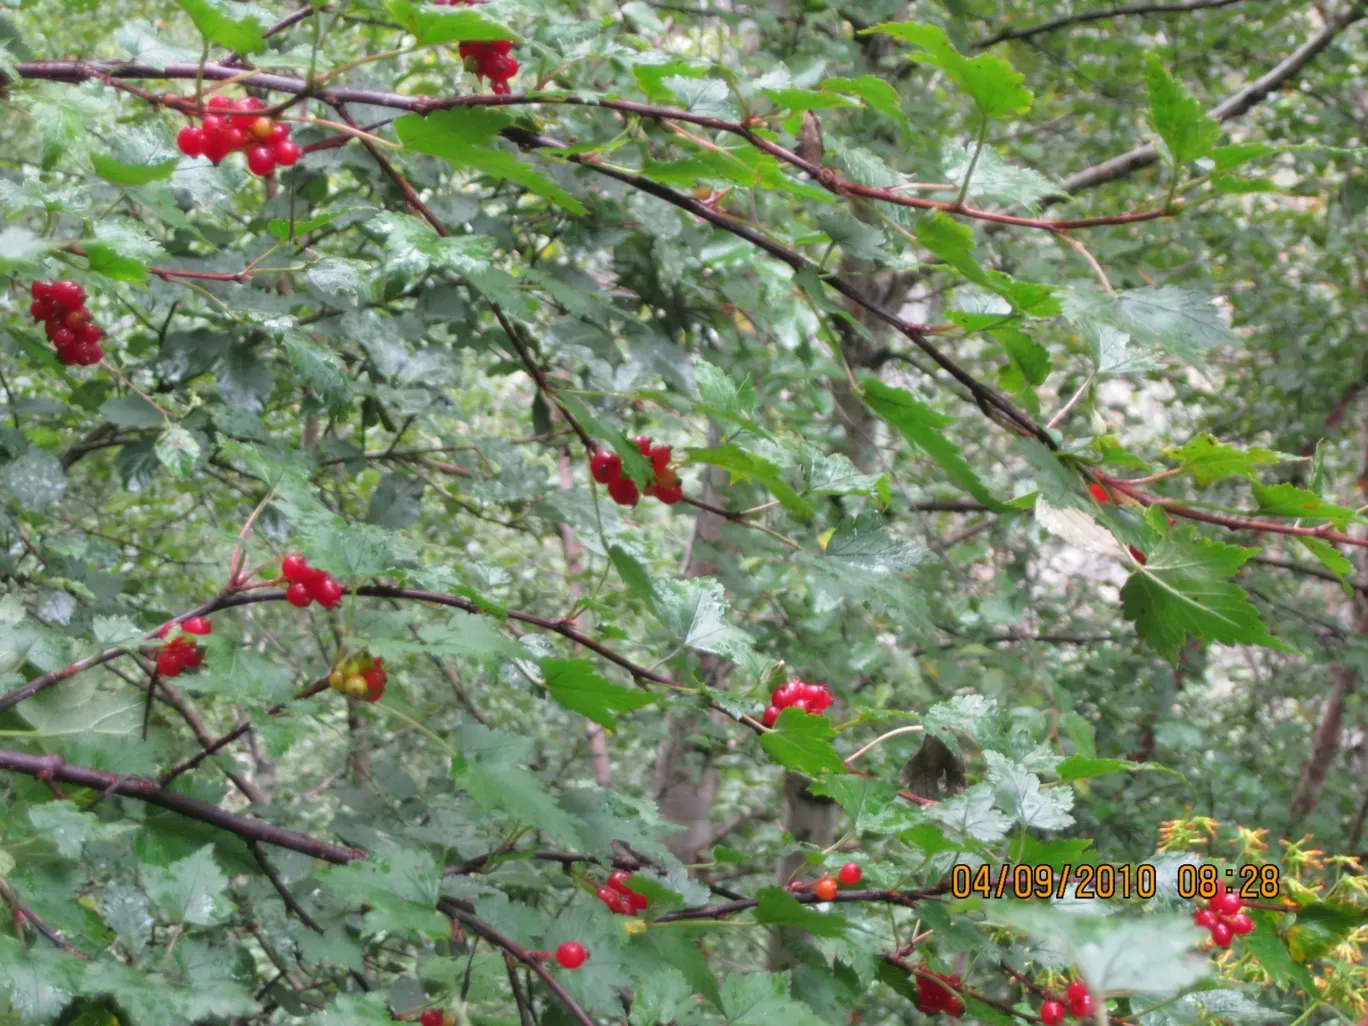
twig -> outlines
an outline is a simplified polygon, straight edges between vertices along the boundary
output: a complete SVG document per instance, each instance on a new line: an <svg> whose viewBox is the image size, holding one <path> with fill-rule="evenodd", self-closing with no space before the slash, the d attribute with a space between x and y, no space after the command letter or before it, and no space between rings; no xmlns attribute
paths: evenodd
<svg viewBox="0 0 1368 1026"><path fill-rule="evenodd" d="M204 760L244 734L251 729L251 720L244 720L231 731L202 749L199 753L181 762L165 773L159 779L161 786L166 787L177 777L199 765Z"/></svg>
<svg viewBox="0 0 1368 1026"><path fill-rule="evenodd" d="M259 865L274 887L289 911L293 913L307 926L315 932L321 934L325 932L321 927L298 902L273 868L257 841L249 839L245 842Z"/></svg>

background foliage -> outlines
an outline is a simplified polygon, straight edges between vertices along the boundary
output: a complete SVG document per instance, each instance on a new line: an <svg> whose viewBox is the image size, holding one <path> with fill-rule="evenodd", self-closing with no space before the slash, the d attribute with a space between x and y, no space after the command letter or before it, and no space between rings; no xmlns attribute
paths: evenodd
<svg viewBox="0 0 1368 1026"><path fill-rule="evenodd" d="M324 5L9 1L0 23L0 274L0 744L0 894L11 914L0 938L0 1019L13 1023L384 1022L435 1007L457 1022L867 1023L917 1020L916 974L958 973L972 1021L1038 1021L1040 999L1080 975L1100 999L1098 1022L1329 1021L1367 1014L1361 866L1368 763L1358 678L1368 666L1363 451L1364 4L1210 0L1110 9L1094 4L794 0L767 6L495 0L475 8L354 0ZM293 126L305 158L267 180L175 152L198 91L257 96ZM945 874L955 865L1156 865L1160 890L1150 899L953 900ZM1176 866L1276 864L1284 885L1229 952L1200 947ZM27 312L32 279L77 279L106 335L102 366L62 367ZM589 479L588 446L614 447L641 484L636 434L674 445L687 501L619 508ZM213 619L203 669L158 681L153 630L200 613ZM294 550L349 589L338 610L292 608L274 581ZM455 51L474 40L512 39L522 67L510 97L489 96ZM326 689L333 665L363 650L385 659L391 682L374 705ZM830 684L834 708L760 725L770 690L791 676ZM592 896L615 865L651 900L641 916L614 916ZM779 889L850 861L865 873L832 904ZM591 950L575 972L533 955L569 939Z"/></svg>

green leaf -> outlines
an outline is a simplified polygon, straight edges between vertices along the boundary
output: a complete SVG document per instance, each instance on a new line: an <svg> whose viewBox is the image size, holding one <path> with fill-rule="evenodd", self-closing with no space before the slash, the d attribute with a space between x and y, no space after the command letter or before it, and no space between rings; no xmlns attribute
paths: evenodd
<svg viewBox="0 0 1368 1026"><path fill-rule="evenodd" d="M1316 493L1288 484L1265 486L1256 483L1252 484L1260 514L1304 520L1328 521L1339 531L1344 531L1351 522L1365 522L1352 509L1323 501Z"/></svg>
<svg viewBox="0 0 1368 1026"><path fill-rule="evenodd" d="M1205 156L1213 150L1221 135L1221 125L1203 111L1201 104L1164 68L1156 53L1148 54L1147 80L1151 104L1150 123L1164 142L1171 165L1179 167Z"/></svg>
<svg viewBox="0 0 1368 1026"><path fill-rule="evenodd" d="M785 508L799 516L812 517L816 512L812 505L796 493L785 480L780 468L762 457L743 450L733 443L713 448L697 448L688 450L690 461L704 463L722 468L728 472L732 481L759 481L776 497Z"/></svg>
<svg viewBox="0 0 1368 1026"><path fill-rule="evenodd" d="M851 575L884 575L901 573L911 569L925 560L929 554L927 550L915 544L894 539L889 532L887 519L873 510L865 510L856 517L843 520L825 543L825 555L838 572Z"/></svg>
<svg viewBox="0 0 1368 1026"><path fill-rule="evenodd" d="M824 79L820 84L822 89L858 96L870 107L895 120L907 131L911 131L911 126L901 107L901 97L895 88L885 79L872 75L864 75L857 78L836 77Z"/></svg>
<svg viewBox="0 0 1368 1026"><path fill-rule="evenodd" d="M517 822L534 828L575 849L585 844L576 821L558 805L537 777L523 767L530 761L531 739L489 730L473 723L461 728L458 754L452 759L451 778L478 804L485 808L503 811Z"/></svg>
<svg viewBox="0 0 1368 1026"><path fill-rule="evenodd" d="M1246 449L1240 449L1222 442L1208 432L1196 436L1179 449L1164 450L1166 455L1181 462L1183 470L1192 473L1197 483L1204 486L1228 476L1241 476L1251 480L1256 477L1260 466L1274 464L1293 457L1257 446Z"/></svg>
<svg viewBox="0 0 1368 1026"><path fill-rule="evenodd" d="M953 418L936 412L906 391L886 385L880 379L869 377L862 382L865 402L875 413L899 429L908 442L920 448L946 471L952 482L989 508L1000 511L1004 508L987 490L972 467L961 455L958 447L944 435L943 429L953 422Z"/></svg>
<svg viewBox="0 0 1368 1026"><path fill-rule="evenodd" d="M1189 637L1231 645L1257 644L1285 651L1290 651L1269 634L1243 589L1228 581L1258 549L1239 547L1196 536L1193 526L1171 531L1147 556L1147 563L1134 571L1121 591L1123 615L1135 623L1140 637L1176 665L1182 646Z"/></svg>
<svg viewBox="0 0 1368 1026"><path fill-rule="evenodd" d="M65 472L58 458L34 446L0 470L0 482L4 487L4 491L23 507L35 511L42 511L60 500L65 493L67 485Z"/></svg>
<svg viewBox="0 0 1368 1026"><path fill-rule="evenodd" d="M841 758L828 739L834 736L834 730L825 717L807 713L800 709L790 707L784 709L771 730L762 735L761 744L768 754L786 768L809 777L818 777L827 773L842 774L847 771Z"/></svg>
<svg viewBox="0 0 1368 1026"><path fill-rule="evenodd" d="M261 8L229 2L229 0L175 0L176 4L190 15L200 33L210 42L224 48L245 54L257 53L265 48L263 33L268 24L265 13Z"/></svg>
<svg viewBox="0 0 1368 1026"><path fill-rule="evenodd" d="M735 421L746 421L753 415L756 402L756 390L748 377L738 382L727 375L725 371L706 361L699 360L694 363L694 381L700 397L697 407L700 411L718 417Z"/></svg>
<svg viewBox="0 0 1368 1026"><path fill-rule="evenodd" d="M696 78L677 75L661 79L661 84L673 94L683 109L704 116L728 118L735 114L730 98L730 91L726 82L709 78Z"/></svg>
<svg viewBox="0 0 1368 1026"><path fill-rule="evenodd" d="M178 424L171 424L160 435L155 446L155 451L159 460L174 477L186 478L194 468L201 455L201 448L194 435Z"/></svg>
<svg viewBox="0 0 1368 1026"><path fill-rule="evenodd" d="M1087 757L1075 755L1065 759L1056 766L1055 771L1061 781L1069 781L1093 778L1119 772L1143 769L1145 764L1132 762L1128 760Z"/></svg>
<svg viewBox="0 0 1368 1026"><path fill-rule="evenodd" d="M944 181L962 184L973 168L966 191L966 197L1009 205L1017 204L1033 215L1039 210L1044 199L1063 196L1062 189L1036 171L1007 162L993 147L985 145L978 150L976 161L974 150L951 140L945 143L941 157L944 170Z"/></svg>
<svg viewBox="0 0 1368 1026"><path fill-rule="evenodd" d="M1257 925L1254 931L1239 938L1242 948L1251 953L1273 982L1281 986L1297 985L1307 994L1314 993L1316 989L1314 978L1307 968L1295 961L1277 931L1279 915L1259 909L1245 909ZM1306 938L1314 943L1314 931Z"/></svg>
<svg viewBox="0 0 1368 1026"><path fill-rule="evenodd" d="M465 656L480 660L515 659L528 657L530 653L520 645L503 636L495 619L456 610L445 624L428 624L419 629L418 636L431 651L437 654Z"/></svg>
<svg viewBox="0 0 1368 1026"><path fill-rule="evenodd" d="M722 1008L727 1026L821 1026L825 1021L813 1013L808 1006L789 997L790 973L786 971L778 973L729 973L721 988Z"/></svg>
<svg viewBox="0 0 1368 1026"><path fill-rule="evenodd" d="M729 609L721 583L713 578L699 577L686 580L666 580L657 583L653 606L658 619L680 644L697 650L723 656L738 661L743 660L751 650L753 642L747 633L728 622Z"/></svg>
<svg viewBox="0 0 1368 1026"><path fill-rule="evenodd" d="M1217 309L1207 298L1189 290L1173 286L1135 289L1121 293L1118 300L1123 324L1138 340L1169 349L1185 359L1196 362L1206 351L1221 345L1236 344L1240 341L1224 324Z"/></svg>
<svg viewBox="0 0 1368 1026"><path fill-rule="evenodd" d="M988 784L978 784L959 794L944 800L926 810L928 817L956 834L987 844L996 843L1004 838L1014 820L994 808L995 790Z"/></svg>
<svg viewBox="0 0 1368 1026"><path fill-rule="evenodd" d="M1074 823L1074 818L1069 813L1074 801L1074 791L1064 788L1041 789L1039 777L1024 766L994 751L984 752L988 767L988 780L997 791L997 804L1025 827L1044 830L1063 830Z"/></svg>
<svg viewBox="0 0 1368 1026"><path fill-rule="evenodd" d="M510 121L496 111L479 109L453 110L435 112L425 117L411 114L396 121L393 127L404 145L416 151L443 158L458 169L469 169L513 182L577 215L585 215L587 211L580 202L542 173L521 162L511 153L487 145Z"/></svg>
<svg viewBox="0 0 1368 1026"><path fill-rule="evenodd" d="M1348 595L1352 594L1353 590L1347 580L1354 571L1353 563L1331 543L1319 538L1299 536L1295 539L1313 554L1325 568L1338 576Z"/></svg>
<svg viewBox="0 0 1368 1026"><path fill-rule="evenodd" d="M52 689L35 695L19 706L17 711L29 724L37 738L92 738L102 736L129 738L140 730L143 701L139 695L98 689L98 679L87 677L66 684L60 689Z"/></svg>
<svg viewBox="0 0 1368 1026"><path fill-rule="evenodd" d="M167 866L143 865L141 870L143 885L150 898L172 921L188 925L209 926L223 920L232 907L224 895L229 881L214 859L214 844L207 844L192 854Z"/></svg>
<svg viewBox="0 0 1368 1026"><path fill-rule="evenodd" d="M387 5L393 18L415 36L418 47L444 43L498 40L523 41L522 37L489 18L474 7L439 7L402 0L391 0Z"/></svg>
<svg viewBox="0 0 1368 1026"><path fill-rule="evenodd" d="M169 179L179 164L179 160L174 158L154 164L128 164L95 152L91 157L94 170L102 177L118 185L127 186L140 186L155 181Z"/></svg>
<svg viewBox="0 0 1368 1026"><path fill-rule="evenodd" d="M833 109L856 107L858 103L838 93L796 88L784 89L760 89L760 93L781 107L794 111Z"/></svg>
<svg viewBox="0 0 1368 1026"><path fill-rule="evenodd" d="M1360 906L1341 902L1316 901L1297 910L1295 923L1287 930L1286 938L1288 950L1294 959L1304 964L1311 963L1323 958L1352 932L1368 922L1368 911Z"/></svg>
<svg viewBox="0 0 1368 1026"><path fill-rule="evenodd" d="M755 911L756 921L769 925L798 928L819 937L834 937L844 935L847 925L846 920L839 915L818 912L810 906L799 902L782 887L768 886L756 891L757 905Z"/></svg>
<svg viewBox="0 0 1368 1026"><path fill-rule="evenodd" d="M943 29L937 26L908 23L883 23L859 32L887 34L920 47L925 52L912 55L910 59L942 69L950 81L972 97L983 118L995 119L1024 113L1029 110L1033 99L1031 92L1023 86L1024 76L1018 72L1004 59L994 54L981 54L973 58L965 58L950 42Z"/></svg>
<svg viewBox="0 0 1368 1026"><path fill-rule="evenodd" d="M141 396L131 395L108 400L100 406L100 415L117 427L134 428L149 428L159 426L165 422L165 416Z"/></svg>
<svg viewBox="0 0 1368 1026"><path fill-rule="evenodd" d="M563 706L581 714L609 729L616 729L616 714L634 711L651 704L656 700L655 696L641 691L628 690L607 680L598 674L589 662L582 660L544 659L541 663L546 688L554 699Z"/></svg>

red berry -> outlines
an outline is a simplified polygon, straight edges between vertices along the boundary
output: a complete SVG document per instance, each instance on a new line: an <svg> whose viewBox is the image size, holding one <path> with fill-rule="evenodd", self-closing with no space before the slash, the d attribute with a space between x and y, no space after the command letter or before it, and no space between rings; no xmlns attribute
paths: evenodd
<svg viewBox="0 0 1368 1026"><path fill-rule="evenodd" d="M607 881L607 886L623 894L627 893L630 889L629 883L631 875L629 872L622 870L616 870L609 874Z"/></svg>
<svg viewBox="0 0 1368 1026"><path fill-rule="evenodd" d="M203 117L201 125L201 129L207 139L221 134L227 126L225 119L221 116L213 114Z"/></svg>
<svg viewBox="0 0 1368 1026"><path fill-rule="evenodd" d="M644 909L649 905L649 900L646 896L634 891L630 891L626 894L634 911L639 911Z"/></svg>
<svg viewBox="0 0 1368 1026"><path fill-rule="evenodd" d="M272 153L277 164L281 166L289 167L297 163L303 153L300 146L288 138L283 138L272 142Z"/></svg>
<svg viewBox="0 0 1368 1026"><path fill-rule="evenodd" d="M1127 549L1132 558L1141 565L1144 565L1148 562L1145 553L1133 545L1127 545Z"/></svg>
<svg viewBox="0 0 1368 1026"><path fill-rule="evenodd" d="M70 348L76 346L76 338L74 332L68 328L63 327L55 330L52 335L52 340L58 348Z"/></svg>
<svg viewBox="0 0 1368 1026"><path fill-rule="evenodd" d="M772 727L779 717L781 710L777 705L770 705L764 711L762 718L763 725L767 727Z"/></svg>
<svg viewBox="0 0 1368 1026"><path fill-rule="evenodd" d="M292 129L288 123L282 122L274 122L269 139L273 143L288 139L291 135Z"/></svg>
<svg viewBox="0 0 1368 1026"><path fill-rule="evenodd" d="M1217 914L1209 908L1204 908L1194 911L1193 916L1193 921L1195 925L1201 928L1208 929L1219 921Z"/></svg>
<svg viewBox="0 0 1368 1026"><path fill-rule="evenodd" d="M615 503L622 506L635 507L638 503L640 497L638 488L634 481L626 477L619 477L608 483L609 495Z"/></svg>
<svg viewBox="0 0 1368 1026"><path fill-rule="evenodd" d="M75 333L78 343L85 345L94 345L98 343L104 334L103 330L96 324L90 321L86 321Z"/></svg>
<svg viewBox="0 0 1368 1026"><path fill-rule="evenodd" d="M1229 916L1238 913L1242 906L1242 902L1238 894L1230 890L1226 889L1214 896L1208 903L1208 907L1219 916Z"/></svg>
<svg viewBox="0 0 1368 1026"><path fill-rule="evenodd" d="M163 647L158 653L156 667L158 674L165 677L174 677L179 675L184 669L180 652L172 646L168 645Z"/></svg>
<svg viewBox="0 0 1368 1026"><path fill-rule="evenodd" d="M619 892L612 888L606 885L596 891L596 897L611 909L615 908L616 903L621 896Z"/></svg>
<svg viewBox="0 0 1368 1026"><path fill-rule="evenodd" d="M676 485L656 488L656 497L663 503L667 505L672 505L682 501L683 497L682 487Z"/></svg>
<svg viewBox="0 0 1368 1026"><path fill-rule="evenodd" d="M615 901L613 908L617 914L630 915L634 914L634 908L629 896L625 894L619 893Z"/></svg>
<svg viewBox="0 0 1368 1026"><path fill-rule="evenodd" d="M607 484L621 476L622 468L622 459L617 453L599 450L592 455L590 462L591 475L594 480L602 484Z"/></svg>
<svg viewBox="0 0 1368 1026"><path fill-rule="evenodd" d="M1066 1000L1071 1003L1076 1001L1080 1001L1089 995L1089 991L1085 983L1080 980L1073 980L1068 986L1066 992Z"/></svg>
<svg viewBox="0 0 1368 1026"><path fill-rule="evenodd" d="M281 574L287 581L301 581L309 568L305 557L298 553L290 553L282 561Z"/></svg>
<svg viewBox="0 0 1368 1026"><path fill-rule="evenodd" d="M197 668L202 665L204 657L204 649L200 646L190 646L188 650L183 653L181 657L182 661L187 668Z"/></svg>
<svg viewBox="0 0 1368 1026"><path fill-rule="evenodd" d="M311 589L312 596L325 608L333 608L339 604L343 596L343 590L336 580L329 575L325 575L322 580L317 586Z"/></svg>
<svg viewBox="0 0 1368 1026"><path fill-rule="evenodd" d="M1100 484L1094 482L1089 484L1089 490L1093 498L1099 503L1105 503L1109 501L1110 496L1107 490Z"/></svg>
<svg viewBox="0 0 1368 1026"><path fill-rule="evenodd" d="M1057 1000L1050 999L1043 1002L1040 1009L1040 1017L1045 1026L1057 1026L1062 1021L1065 1011L1063 1004Z"/></svg>
<svg viewBox="0 0 1368 1026"><path fill-rule="evenodd" d="M805 713L805 714L813 712L810 702L806 698L802 698L792 703L790 707L799 709Z"/></svg>
<svg viewBox="0 0 1368 1026"><path fill-rule="evenodd" d="M50 299L52 296L52 284L45 281L35 280L31 282L30 290L31 297L35 299Z"/></svg>
<svg viewBox="0 0 1368 1026"><path fill-rule="evenodd" d="M181 629L188 634L204 636L212 633L213 626L211 621L206 618L201 616L197 616L184 621L181 625Z"/></svg>
<svg viewBox="0 0 1368 1026"><path fill-rule="evenodd" d="M648 456L654 468L658 473L665 470L670 464L672 457L672 451L670 446L662 445L655 445L649 451Z"/></svg>
<svg viewBox="0 0 1368 1026"><path fill-rule="evenodd" d="M814 886L814 891L818 898L823 901L831 901L837 896L838 890L838 883L833 877L827 876L823 876L818 880Z"/></svg>
<svg viewBox="0 0 1368 1026"><path fill-rule="evenodd" d="M180 130L177 136L177 145L181 152L188 157L197 158L204 154L206 141L203 129L192 125L187 125Z"/></svg>
<svg viewBox="0 0 1368 1026"><path fill-rule="evenodd" d="M209 98L208 105L209 109L224 110L236 109L236 101L224 95L216 94Z"/></svg>
<svg viewBox="0 0 1368 1026"><path fill-rule="evenodd" d="M437 1009L428 1009L423 1012L419 1019L420 1026L443 1026L444 1022L444 1017L442 1012Z"/></svg>
<svg viewBox="0 0 1368 1026"><path fill-rule="evenodd" d="M520 66L518 61L508 54L495 51L489 52L481 66L481 73L493 83L506 82L518 72Z"/></svg>
<svg viewBox="0 0 1368 1026"><path fill-rule="evenodd" d="M854 885L860 882L863 874L861 866L857 863L851 862L842 866L838 874L840 882L847 885Z"/></svg>
<svg viewBox="0 0 1368 1026"><path fill-rule="evenodd" d="M644 436L637 436L633 441L642 456L649 458L652 443L650 437Z"/></svg>
<svg viewBox="0 0 1368 1026"><path fill-rule="evenodd" d="M255 145L248 151L247 160L249 170L259 177L267 177L274 172L276 164L275 158L271 149L264 145Z"/></svg>
<svg viewBox="0 0 1368 1026"><path fill-rule="evenodd" d="M560 944L555 953L556 959L562 967L573 970L579 968L589 958L589 953L585 947L577 942L570 941Z"/></svg>
<svg viewBox="0 0 1368 1026"><path fill-rule="evenodd" d="M206 136L204 148L204 156L211 160L214 165L219 165L222 161L233 149L228 143L221 132Z"/></svg>
<svg viewBox="0 0 1368 1026"><path fill-rule="evenodd" d="M501 80L491 81L490 91L495 95L508 95L512 92L506 80Z"/></svg>
<svg viewBox="0 0 1368 1026"><path fill-rule="evenodd" d="M1070 1014L1076 1018L1085 1019L1092 1017L1095 1011L1095 1003L1091 994L1085 994L1079 1001L1069 1001L1069 1008Z"/></svg>
<svg viewBox="0 0 1368 1026"><path fill-rule="evenodd" d="M104 350L97 344L79 344L74 347L73 354L76 363L83 366L92 366L100 363L103 358Z"/></svg>
<svg viewBox="0 0 1368 1026"><path fill-rule="evenodd" d="M30 313L35 321L42 321L47 319L54 313L53 304L50 298L40 298L32 301L30 308Z"/></svg>
<svg viewBox="0 0 1368 1026"><path fill-rule="evenodd" d="M286 598L289 603L299 608L307 607L312 601L312 596L307 586L303 582L297 581L289 585L286 592Z"/></svg>
<svg viewBox="0 0 1368 1026"><path fill-rule="evenodd" d="M83 303L86 297L84 289L74 281L62 280L51 284L51 297L56 303L69 308L79 308Z"/></svg>
<svg viewBox="0 0 1368 1026"><path fill-rule="evenodd" d="M1215 945L1222 948L1228 948L1232 943L1234 932L1231 926L1227 923L1223 921L1219 921L1210 928L1211 937Z"/></svg>
<svg viewBox="0 0 1368 1026"><path fill-rule="evenodd" d="M1244 935L1254 931L1255 925L1250 916L1242 912L1234 915L1226 921L1235 935Z"/></svg>

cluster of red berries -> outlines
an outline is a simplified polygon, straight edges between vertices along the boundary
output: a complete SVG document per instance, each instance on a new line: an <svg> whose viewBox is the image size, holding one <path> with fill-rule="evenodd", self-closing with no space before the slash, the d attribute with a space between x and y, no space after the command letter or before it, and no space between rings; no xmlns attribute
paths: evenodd
<svg viewBox="0 0 1368 1026"><path fill-rule="evenodd" d="M1067 986L1064 1002L1050 996L1041 1004L1040 1017L1045 1026L1057 1026L1064 1018L1067 1004L1067 1013L1076 1019L1087 1019L1092 1018L1096 1010L1095 1001L1084 982L1076 979Z"/></svg>
<svg viewBox="0 0 1368 1026"><path fill-rule="evenodd" d="M196 669L203 663L204 648L189 640L188 635L206 636L212 633L212 623L206 617L192 617L179 625L182 633L164 644L157 654L156 669L161 677L174 677L189 669ZM174 625L168 623L158 631L157 637L165 639Z"/></svg>
<svg viewBox="0 0 1368 1026"><path fill-rule="evenodd" d="M271 175L277 166L293 166L299 159L303 150L290 138L291 126L258 114L265 106L260 100L250 97L235 101L224 96L212 96L208 103L209 110L199 126L186 126L178 133L177 144L181 152L189 157L207 156L216 166L232 152L246 149L248 168L253 174L263 178Z"/></svg>
<svg viewBox="0 0 1368 1026"><path fill-rule="evenodd" d="M302 554L294 553L283 558L281 571L282 577L290 583L286 592L286 601L299 608L304 608L314 601L327 608L333 608L341 602L343 592L339 583L327 572L310 567Z"/></svg>
<svg viewBox="0 0 1368 1026"><path fill-rule="evenodd" d="M1223 890L1212 897L1204 908L1197 909L1193 914L1193 921L1197 926L1208 929L1214 944L1222 948L1229 948L1234 936L1248 934L1254 930L1255 924L1249 916L1241 911L1242 901L1238 894L1228 889Z"/></svg>
<svg viewBox="0 0 1368 1026"><path fill-rule="evenodd" d="M642 455L651 461L655 479L644 490L645 494L656 498L666 505L674 505L683 499L683 492L677 474L671 465L673 449L666 445L653 445L651 439L640 435L634 441ZM597 482L607 485L609 494L616 504L635 508L641 495L635 482L622 474L622 458L616 453L598 449L593 455L590 462L591 475Z"/></svg>
<svg viewBox="0 0 1368 1026"><path fill-rule="evenodd" d="M943 1011L952 1017L957 1017L963 1014L965 1007L957 992L962 985L958 975L946 975L927 970L927 975L917 975L917 1005L922 1012L929 1015Z"/></svg>
<svg viewBox="0 0 1368 1026"><path fill-rule="evenodd" d="M84 304L86 296L84 289L74 281L34 281L30 286L31 299L30 312L35 320L45 322L45 334L55 345L58 358L64 365L90 366L99 363L103 357L103 349L99 344L104 332L92 319L90 312Z"/></svg>
<svg viewBox="0 0 1368 1026"><path fill-rule="evenodd" d="M596 892L596 897L606 905L614 914L632 915L646 908L649 902L646 896L632 890L628 885L631 874L620 869L610 873L606 884Z"/></svg>
<svg viewBox="0 0 1368 1026"><path fill-rule="evenodd" d="M509 39L460 43L459 53L466 63L466 67L479 77L489 79L492 92L497 95L506 95L510 93L509 81L517 74L521 64L511 55L512 43ZM432 0L436 6L470 6L483 0Z"/></svg>
<svg viewBox="0 0 1368 1026"><path fill-rule="evenodd" d="M762 721L765 726L773 726L784 708L795 707L802 709L805 713L820 714L831 705L834 699L827 686L820 684L809 684L794 678L773 691L770 705L764 710Z"/></svg>
<svg viewBox="0 0 1368 1026"><path fill-rule="evenodd" d="M795 881L788 884L787 889L791 892L800 893L810 887L820 901L831 901L835 899L841 885L853 886L861 881L863 874L862 867L857 863L851 862L842 866L836 877L824 875L811 884Z"/></svg>
<svg viewBox="0 0 1368 1026"><path fill-rule="evenodd" d="M351 697L373 703L383 696L387 683L387 674L381 657L373 657L364 652L339 663L329 674L329 687Z"/></svg>

